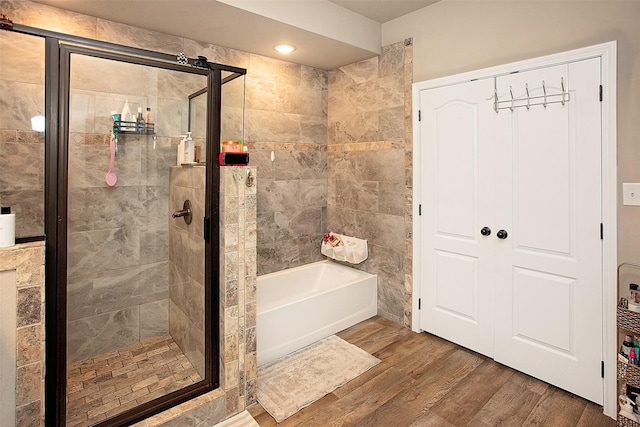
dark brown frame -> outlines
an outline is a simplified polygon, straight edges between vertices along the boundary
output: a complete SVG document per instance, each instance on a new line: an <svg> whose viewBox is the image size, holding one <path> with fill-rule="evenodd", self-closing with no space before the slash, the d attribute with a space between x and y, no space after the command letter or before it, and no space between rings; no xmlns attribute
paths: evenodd
<svg viewBox="0 0 640 427"><path fill-rule="evenodd" d="M71 54L78 54L207 76L207 120L206 180L204 229L205 257L205 378L201 381L124 412L95 425L100 426L127 426L217 388L219 384L220 329L219 324L219 190L220 172L218 162L221 127L220 121L222 84L246 74L245 69L209 62L209 69L194 67L192 59L188 65L177 64L176 56L13 24L12 31L45 38L45 233L46 237L45 290L46 341L45 410L45 425L64 426L66 422L66 335L67 249L67 205L68 191L67 172L68 168L69 70ZM233 78L222 79L222 71L233 72ZM218 120L209 120L215 113Z"/></svg>

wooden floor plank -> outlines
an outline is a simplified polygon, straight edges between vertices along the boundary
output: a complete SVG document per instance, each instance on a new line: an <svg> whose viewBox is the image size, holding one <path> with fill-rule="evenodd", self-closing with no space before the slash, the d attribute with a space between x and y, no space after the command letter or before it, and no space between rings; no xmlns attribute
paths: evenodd
<svg viewBox="0 0 640 427"><path fill-rule="evenodd" d="M347 425L349 424L340 424L342 419L350 413L354 411L359 411L362 405L366 410L375 405L375 401L379 401L383 404L413 382L411 378L395 368L391 368L386 370L363 385L335 402L335 404L321 412L317 412L314 417L308 419L305 425L312 426Z"/></svg>
<svg viewBox="0 0 640 427"><path fill-rule="evenodd" d="M339 337L355 345L362 341L375 332L385 329L386 327L384 323L379 322L377 317L375 317L359 323L343 331L336 334Z"/></svg>
<svg viewBox="0 0 640 427"><path fill-rule="evenodd" d="M604 415L601 407L593 403L588 402L582 415L576 427L613 427L616 425L616 421Z"/></svg>
<svg viewBox="0 0 640 427"><path fill-rule="evenodd" d="M489 359L485 359L466 379L458 384L443 398L432 407L431 411L455 425L465 426L475 415L493 396L506 382L513 374L512 370Z"/></svg>
<svg viewBox="0 0 640 427"><path fill-rule="evenodd" d="M366 385L359 389L355 390L344 398L345 403L341 405L344 410L344 415L338 420L332 423L332 427L362 425L361 421L405 389L413 387L415 380L393 367L391 367L382 375L387 375L391 378L385 380L389 385L382 389L378 387L368 387ZM354 403L348 402L352 395L354 400L360 402L354 407ZM365 397L363 400L361 396Z"/></svg>
<svg viewBox="0 0 640 427"><path fill-rule="evenodd" d="M542 426L572 427L577 425L586 407L586 401L574 395L565 392L555 387L550 387L547 391L541 398L536 406L522 425L527 427Z"/></svg>
<svg viewBox="0 0 640 427"><path fill-rule="evenodd" d="M494 394L494 395L466 425L480 427L499 426L506 426L521 427L523 422L528 416L541 398L541 396L528 389L509 381Z"/></svg>
<svg viewBox="0 0 640 427"><path fill-rule="evenodd" d="M452 427L526 426L614 427L616 421L603 415L601 407L585 400L495 362L490 359L435 336L424 333L414 333L386 319L375 317L337 334L342 338L381 359L380 364L279 424L258 403L247 409L261 427L322 426L389 427Z"/></svg>

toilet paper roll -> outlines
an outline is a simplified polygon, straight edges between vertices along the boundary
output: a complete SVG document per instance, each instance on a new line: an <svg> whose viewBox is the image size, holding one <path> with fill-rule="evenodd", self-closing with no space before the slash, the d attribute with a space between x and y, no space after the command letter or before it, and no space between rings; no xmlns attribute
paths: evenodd
<svg viewBox="0 0 640 427"><path fill-rule="evenodd" d="M15 214L2 214L0 217L0 248L5 247L9 247L15 245Z"/></svg>

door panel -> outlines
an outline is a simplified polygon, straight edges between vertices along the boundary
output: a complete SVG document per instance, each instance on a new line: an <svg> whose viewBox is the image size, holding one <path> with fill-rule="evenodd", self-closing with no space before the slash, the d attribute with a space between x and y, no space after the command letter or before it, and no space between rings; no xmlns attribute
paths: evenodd
<svg viewBox="0 0 640 427"><path fill-rule="evenodd" d="M557 351L570 356L574 356L573 327L573 315L575 279L523 268L513 268L513 336L521 341L553 351Z"/></svg>
<svg viewBox="0 0 640 427"><path fill-rule="evenodd" d="M480 228L492 225L488 222L492 215L492 180L489 170L482 170L479 165L492 157L491 147L478 148L482 139L491 139L492 119L491 102L487 99L493 92L492 81L477 81L458 86L422 91L421 108L424 113L420 139L424 142L421 160L426 174L420 196L426 202L421 239L424 269L428 284L422 292L421 328L484 354L491 355L493 350L492 276L494 267L489 237L480 235Z"/></svg>
<svg viewBox="0 0 640 427"><path fill-rule="evenodd" d="M447 315L464 318L473 324L478 316L478 308L476 302L478 298L478 258L473 256L466 256L461 254L442 251L436 251L435 260L436 286L436 295L435 308ZM457 286L450 286L453 282Z"/></svg>
<svg viewBox="0 0 640 427"><path fill-rule="evenodd" d="M598 98L599 58L571 64L515 74L497 78L498 94L511 87L515 96L522 96L526 83L532 96L537 95L534 82L559 82L561 76L570 91L570 99L564 106L560 103L501 111L496 116L496 139L498 160L496 164L496 225L508 231L508 239L496 241L496 309L495 360L599 403L603 400L600 366L602 347L602 288L600 224L600 104Z"/></svg>
<svg viewBox="0 0 640 427"><path fill-rule="evenodd" d="M576 105L574 101L563 108L560 104L549 105L546 109L538 107L530 111L521 108L513 113L512 132L513 166L514 182L514 217L517 221L513 226L516 247L544 252L568 254L572 251L571 220L574 216L574 199L571 192L574 188L571 177L575 145L568 129L568 112Z"/></svg>

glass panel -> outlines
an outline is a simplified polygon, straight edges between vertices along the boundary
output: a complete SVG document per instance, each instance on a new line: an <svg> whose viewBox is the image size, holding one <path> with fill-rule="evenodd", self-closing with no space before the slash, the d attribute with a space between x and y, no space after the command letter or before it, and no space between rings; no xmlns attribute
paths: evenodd
<svg viewBox="0 0 640 427"><path fill-rule="evenodd" d="M0 100L0 206L9 206L16 216L15 237L44 235L44 48L44 42L42 38L5 31L0 31L0 91L1 95Z"/></svg>
<svg viewBox="0 0 640 427"><path fill-rule="evenodd" d="M221 151L241 151L244 143L244 108L245 76L224 71L222 74L222 79L223 83L221 95Z"/></svg>
<svg viewBox="0 0 640 427"><path fill-rule="evenodd" d="M72 425L89 425L201 380L204 376L204 252L203 225L205 192L204 167L194 166L186 167L176 166L178 144L188 125L189 94L207 85L205 76L73 54L71 58L69 121L67 311L67 424ZM125 102L135 117L150 108L152 123L142 124L143 132L124 122L114 135L114 113L122 116ZM191 201L193 221L188 225L182 217L172 218L172 213L181 210L186 199Z"/></svg>

